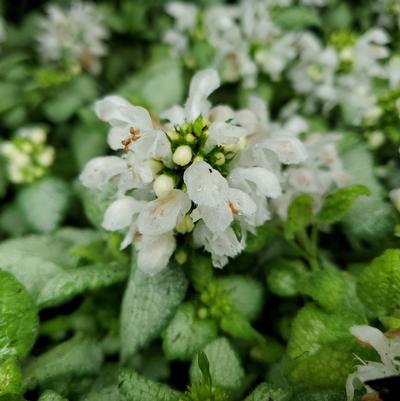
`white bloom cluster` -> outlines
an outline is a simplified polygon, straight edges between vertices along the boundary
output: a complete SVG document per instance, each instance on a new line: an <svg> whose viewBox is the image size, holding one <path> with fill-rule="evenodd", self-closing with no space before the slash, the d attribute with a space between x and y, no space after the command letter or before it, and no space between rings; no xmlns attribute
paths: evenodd
<svg viewBox="0 0 400 401"><path fill-rule="evenodd" d="M175 51L181 53L187 49L190 40L196 40L196 36L205 35L206 40L214 50L214 64L221 72L223 79L227 81L243 80L244 86L251 87L256 86L258 69L267 74L274 80L278 80L286 67L296 56L295 44L298 39L298 34L285 32L271 20L270 8L277 6L289 6L292 1L278 1L274 2L262 0L245 0L236 5L213 5L201 12L192 4L187 4L179 2L172 2L168 4L167 11L176 21L175 27L165 33L164 40L171 45Z"/></svg>
<svg viewBox="0 0 400 401"><path fill-rule="evenodd" d="M64 9L51 3L47 8L47 17L41 19L40 24L41 31L38 35L37 39L39 43L39 53L44 62L65 62L70 66L76 66L81 67L93 74L97 74L102 69L98 58L106 54L106 48L104 41L108 36L108 32L102 21L102 17L94 4L88 3L84 3L78 0L74 0L69 9Z"/></svg>
<svg viewBox="0 0 400 401"><path fill-rule="evenodd" d="M198 72L192 79L189 90L189 95L184 107L174 106L159 116L167 122L163 125L153 120L144 108L134 106L119 96L109 96L97 102L96 109L98 117L111 125L108 138L110 147L121 152L121 156L107 156L93 159L86 166L80 177L84 187L101 188L111 181L117 186L117 199L106 209L102 226L108 230L128 230L121 246L126 247L133 242L138 252L138 267L150 274L155 274L165 267L178 246L189 243L205 248L210 254L215 267L223 267L230 257L234 257L242 251L245 245L246 233L265 223L272 216L268 200L279 198L282 193L281 183L283 166L301 163L306 160L307 152L301 141L293 135L269 133L265 114L259 104L252 108L236 111L226 106L212 107L206 98L220 86L218 73L211 68Z"/></svg>
<svg viewBox="0 0 400 401"><path fill-rule="evenodd" d="M379 355L381 362L368 362L360 361L363 363L357 366L357 370L348 377L346 386L347 398L349 401L353 401L355 389L361 385L367 386L367 391L373 391L364 383L371 380L400 375L400 333L395 331L386 335L376 328L365 325L353 326L350 332L362 343L373 347Z"/></svg>
<svg viewBox="0 0 400 401"><path fill-rule="evenodd" d="M175 20L175 26L166 32L164 40L171 45L174 51L183 54L200 40L204 40L211 45L214 52L213 64L220 72L224 81L241 81L245 87L256 87L258 75L263 74L273 81L288 80L297 96L304 97L302 112L306 114L313 114L321 110L326 113L331 111L336 107L340 107L347 123L354 126L367 125L374 125L382 112L378 102L380 91L376 84L378 80L387 84L388 88L395 89L400 83L400 61L396 56L391 57L389 46L389 37L383 24L378 24L359 36L346 32L334 32L326 43L310 30L284 30L273 18L275 9L281 7L289 7L294 3L290 0L244 0L236 5L212 5L202 10L192 4L172 2L167 5L167 11ZM317 0L304 0L300 3L306 6L324 6L326 2ZM398 6L393 6L396 12Z"/></svg>
<svg viewBox="0 0 400 401"><path fill-rule="evenodd" d="M0 144L0 153L6 160L8 175L11 182L18 184L25 183L29 183L43 176L54 161L55 152L53 147L46 145L46 139L47 135L44 129L36 127L30 128L23 128L17 131L16 135L9 141L6 141Z"/></svg>

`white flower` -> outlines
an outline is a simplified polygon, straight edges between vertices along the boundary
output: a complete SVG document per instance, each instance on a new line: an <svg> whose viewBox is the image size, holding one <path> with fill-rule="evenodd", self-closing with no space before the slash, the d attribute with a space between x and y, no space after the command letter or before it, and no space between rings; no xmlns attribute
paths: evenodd
<svg viewBox="0 0 400 401"><path fill-rule="evenodd" d="M91 73L96 74L100 71L100 64L98 59L106 53L106 48L103 41L108 37L108 33L102 21L102 18L94 4L86 3L77 0L72 3L70 8L65 10L56 5L51 4L47 8L47 17L41 19L40 24L41 31L37 38L39 45L39 51L42 58L45 62L52 61L61 61L65 56L71 64L77 64L86 69Z"/></svg>
<svg viewBox="0 0 400 401"><path fill-rule="evenodd" d="M387 337L379 330L373 327L365 325L353 326L350 331L359 341L372 347L376 350L382 362L362 362L362 364L357 366L357 370L348 377L346 385L347 399L352 401L354 397L355 386L364 385L366 381L370 380L383 378L393 376L398 376L400 373L400 336L395 334L393 337ZM366 390L371 390L368 386Z"/></svg>
<svg viewBox="0 0 400 401"><path fill-rule="evenodd" d="M173 233L167 233L160 236L143 236L138 242L137 249L138 247L138 267L143 271L150 275L154 275L160 272L167 266L168 262L176 248L176 242Z"/></svg>
<svg viewBox="0 0 400 401"><path fill-rule="evenodd" d="M245 246L246 232L254 229L271 217L267 200L281 196L280 176L281 163L292 164L305 159L304 149L298 139L287 135L268 135L268 120L260 109L258 116L251 108L236 112L225 105L212 109L207 97L219 86L219 76L215 70L207 69L195 74L190 85L189 95L184 107L177 105L160 115L170 121L163 127L155 128L148 112L143 108L134 106L118 96L109 96L95 103L98 117L110 124L109 143L113 149L121 151L122 155L96 158L88 163L81 175L81 180L84 185L94 188L101 188L110 181L116 186L117 198L106 211L102 226L109 230L123 230L126 234L120 247L125 247L132 243L138 251L138 267L152 275L166 267L176 247L175 235L192 236L197 246L202 246L211 254L214 266L221 267L227 263L228 258L236 256Z"/></svg>
<svg viewBox="0 0 400 401"><path fill-rule="evenodd" d="M203 246L207 251L211 253L213 265L218 268L224 267L228 261L228 257L234 257L241 253L245 245L245 239L239 240L231 227L229 227L224 231L214 233L208 229L204 223L201 222L196 225L193 235L196 246Z"/></svg>

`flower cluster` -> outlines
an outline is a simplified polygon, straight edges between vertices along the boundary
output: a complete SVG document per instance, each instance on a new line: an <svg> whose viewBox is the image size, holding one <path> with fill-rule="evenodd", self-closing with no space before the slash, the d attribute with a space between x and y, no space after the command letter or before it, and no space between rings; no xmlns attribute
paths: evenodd
<svg viewBox="0 0 400 401"><path fill-rule="evenodd" d="M351 328L351 332L362 344L373 347L379 355L381 362L368 362L360 361L363 363L357 366L356 371L348 377L346 387L347 397L349 401L353 401L355 389L361 385L366 385L368 392L374 391L365 383L370 380L383 378L400 375L400 333L396 330L390 332L386 335L376 328L366 325L361 326L355 326Z"/></svg>
<svg viewBox="0 0 400 401"><path fill-rule="evenodd" d="M130 104L118 96L109 96L96 103L96 111L99 117L111 125L108 140L110 147L115 150L122 149L122 155L96 158L88 163L81 175L81 181L86 187L100 188L111 180L118 186L118 199L110 205L104 216L103 227L109 230L129 229L121 246L125 247L133 241L138 251L138 264L141 269L153 275L166 266L178 243L186 244L185 235L190 233L194 245L204 247L211 255L215 267L223 267L228 260L241 252L245 245L246 231L252 231L271 217L269 200L278 198L282 193L281 183L282 165L302 163L307 157L306 149L299 139L291 135L269 133L263 114L256 111L257 107L235 111L226 106L210 107L207 97L220 85L216 70L208 69L199 72L193 77L185 107L175 106L161 114L164 125L152 120L149 113L144 109Z"/></svg>
<svg viewBox="0 0 400 401"><path fill-rule="evenodd" d="M292 6L292 1L276 1L245 0L236 5L213 5L201 10L192 4L173 2L168 4L167 11L175 20L175 26L165 33L164 40L171 45L173 51L186 57L186 62L190 65L192 61L189 56L199 42L207 43L212 47L213 59L212 63L220 70L224 81L241 81L245 87L255 87L259 76L263 75L273 82L288 80L295 94L304 98L302 105L302 112L312 114L321 110L325 113L329 113L337 107L341 109L347 123L354 126L370 126L376 124L383 110L379 102L380 88L377 82L384 82L389 89L396 89L400 81L399 72L399 59L395 56L391 56L389 46L390 37L385 30L386 25L378 19L377 25L360 35L345 31L338 31L328 35L328 40L324 41L310 30L286 30L274 20L274 11ZM303 1L304 6L326 6L324 1ZM395 14L398 6L385 7Z"/></svg>
<svg viewBox="0 0 400 401"><path fill-rule="evenodd" d="M46 139L47 135L44 129L36 127L30 128L23 128L17 131L16 135L9 141L6 141L0 144L0 153L6 160L8 174L10 181L16 184L27 183L31 183L44 175L52 164L54 159L55 152L53 147L46 145Z"/></svg>
<svg viewBox="0 0 400 401"><path fill-rule="evenodd" d="M41 19L40 24L41 30L37 37L39 44L39 53L44 62L59 62L66 65L71 68L82 68L93 74L97 74L101 69L99 57L106 55L106 49L104 41L108 36L108 32L102 21L102 16L93 4L75 0L69 9L65 10L54 4L49 5L47 9L47 17Z"/></svg>

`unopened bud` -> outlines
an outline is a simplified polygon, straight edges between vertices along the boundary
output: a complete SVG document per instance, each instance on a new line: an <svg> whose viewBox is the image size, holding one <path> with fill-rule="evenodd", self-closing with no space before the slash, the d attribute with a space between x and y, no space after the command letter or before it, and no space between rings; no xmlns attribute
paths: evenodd
<svg viewBox="0 0 400 401"><path fill-rule="evenodd" d="M174 179L170 176L166 174L162 174L156 178L153 184L153 188L154 192L158 198L160 198L164 197L170 193L173 188L174 190L175 184Z"/></svg>
<svg viewBox="0 0 400 401"><path fill-rule="evenodd" d="M190 162L192 158L192 151L189 145L182 145L177 148L173 154L173 158L172 158L174 163L180 166L185 166L190 163Z"/></svg>
<svg viewBox="0 0 400 401"><path fill-rule="evenodd" d="M183 234L190 232L193 230L194 226L193 220L189 214L186 214L178 223L175 228L178 233Z"/></svg>

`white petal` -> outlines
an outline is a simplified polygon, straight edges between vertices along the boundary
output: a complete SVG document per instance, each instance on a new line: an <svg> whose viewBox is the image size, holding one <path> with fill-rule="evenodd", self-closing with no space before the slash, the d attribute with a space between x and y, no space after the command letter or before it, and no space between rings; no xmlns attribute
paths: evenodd
<svg viewBox="0 0 400 401"><path fill-rule="evenodd" d="M138 246L138 266L140 270L152 276L155 275L167 267L169 260L173 253L176 247L176 243L173 234L169 233L161 236L151 237L143 237Z"/></svg>
<svg viewBox="0 0 400 401"><path fill-rule="evenodd" d="M229 188L229 199L233 205L237 210L239 215L249 216L253 216L256 212L256 205L250 196L243 191L233 188Z"/></svg>
<svg viewBox="0 0 400 401"><path fill-rule="evenodd" d="M307 152L305 147L302 142L298 139L294 137L288 136L279 136L270 138L264 141L264 145L267 149L271 150L277 154L279 161L285 164L296 164L304 161L307 157Z"/></svg>
<svg viewBox="0 0 400 401"><path fill-rule="evenodd" d="M281 187L277 176L269 171L261 167L256 167L240 168L240 167L232 170L232 171L228 178L229 182L234 186L242 189L249 194L255 191L256 194L272 198L276 198L281 195Z"/></svg>
<svg viewBox="0 0 400 401"><path fill-rule="evenodd" d="M188 121L194 121L199 115L208 113L209 104L207 100L208 96L220 86L220 80L217 71L213 69L205 69L195 74L190 83L189 96L185 105L185 114Z"/></svg>
<svg viewBox="0 0 400 401"><path fill-rule="evenodd" d="M211 124L208 131L209 135L206 144L206 151L211 150L214 146L219 145L223 146L235 144L239 143L239 139L245 136L247 132L243 127L236 126L225 122L218 121Z"/></svg>
<svg viewBox="0 0 400 401"><path fill-rule="evenodd" d="M105 213L102 225L106 230L114 231L122 229L127 227L131 224L133 215L137 213L143 209L145 202L138 201L132 197L123 197L113 202L107 209Z"/></svg>
<svg viewBox="0 0 400 401"><path fill-rule="evenodd" d="M200 217L209 229L213 232L219 232L223 231L232 223L233 219L233 215L231 210L227 202L225 202L219 205L210 206L204 205L199 205L197 209L191 214L192 220L197 221Z"/></svg>
<svg viewBox="0 0 400 401"><path fill-rule="evenodd" d="M100 188L106 184L111 178L122 173L127 170L127 166L125 161L119 157L113 156L106 156L102 157L98 157L91 160L87 163L79 178L83 185L90 188Z"/></svg>
<svg viewBox="0 0 400 401"><path fill-rule="evenodd" d="M112 95L113 96L108 96L96 102L95 107L96 113L100 119L109 123L113 126L120 126L118 127L128 126L128 130L127 135L129 135L129 128L139 129L144 131L153 129L152 121L149 112L142 107L132 105L127 101L121 97Z"/></svg>
<svg viewBox="0 0 400 401"><path fill-rule="evenodd" d="M166 119L173 125L178 125L183 123L185 119L185 114L184 109L180 106L177 105L173 106L169 109L161 113L160 116L162 119Z"/></svg>
<svg viewBox="0 0 400 401"><path fill-rule="evenodd" d="M162 198L154 200L148 203L145 209L140 213L138 221L138 229L142 234L151 235L158 235L163 234L174 229L177 223L189 210L191 206L191 202L186 194L179 190L172 190L170 194Z"/></svg>
<svg viewBox="0 0 400 401"><path fill-rule="evenodd" d="M208 206L212 206L219 205L225 201L227 204L228 184L226 180L218 171L214 169L207 163L203 161L195 162L188 168L186 170L184 174L184 179L187 189L187 193L191 200L197 204L202 204Z"/></svg>
<svg viewBox="0 0 400 401"><path fill-rule="evenodd" d="M387 366L394 367L392 360L390 356L390 352L389 341L381 331L376 328L370 326L364 325L360 325L351 327L350 331L352 335L356 337L360 341L366 343L372 346L378 353L383 363Z"/></svg>

